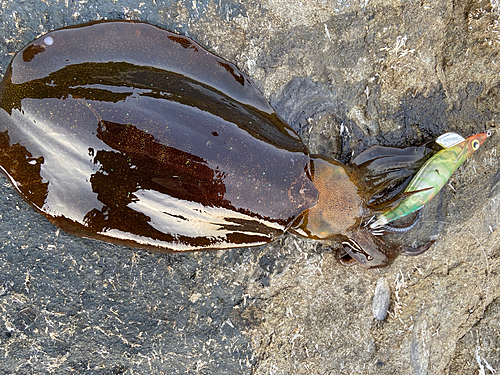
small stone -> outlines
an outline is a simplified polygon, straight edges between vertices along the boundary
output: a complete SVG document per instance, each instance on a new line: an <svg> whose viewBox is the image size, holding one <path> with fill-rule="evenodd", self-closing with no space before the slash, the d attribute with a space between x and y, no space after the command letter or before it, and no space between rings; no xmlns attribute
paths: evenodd
<svg viewBox="0 0 500 375"><path fill-rule="evenodd" d="M380 278L377 282L373 299L372 309L375 319L382 321L386 319L388 312L389 305L390 301L390 288L388 283L385 278Z"/></svg>

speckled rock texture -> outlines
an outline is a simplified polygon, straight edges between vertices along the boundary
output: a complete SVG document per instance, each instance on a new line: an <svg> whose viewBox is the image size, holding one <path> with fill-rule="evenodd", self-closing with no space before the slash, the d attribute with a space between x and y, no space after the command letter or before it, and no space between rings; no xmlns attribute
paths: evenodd
<svg viewBox="0 0 500 375"><path fill-rule="evenodd" d="M419 227L394 240L412 245L438 239L431 249L420 257L399 257L390 268L368 271L357 266L346 267L337 263L332 248L289 235L270 245L256 248L174 255L156 254L75 237L58 230L25 203L2 174L0 181L0 374L391 374L493 374L500 371L500 176L498 155L500 134L494 135L459 169L439 196L426 207ZM144 21L190 36L213 52L236 64L255 82L280 115L298 131L313 153L332 155L345 162L371 144L406 146L428 142L447 130L467 136L500 124L500 4L498 0L438 0L406 1L384 0L208 0L172 1L42 0L0 1L0 73L4 73L13 54L37 36L56 28L102 19L131 19ZM375 319L373 299L380 279L390 297L387 318ZM383 309L377 299L376 312L382 317Z"/></svg>

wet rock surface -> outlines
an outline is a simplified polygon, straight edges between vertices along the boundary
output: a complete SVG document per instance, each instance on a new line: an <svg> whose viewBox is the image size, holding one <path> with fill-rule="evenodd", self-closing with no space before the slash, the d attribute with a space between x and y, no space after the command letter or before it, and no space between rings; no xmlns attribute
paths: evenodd
<svg viewBox="0 0 500 375"><path fill-rule="evenodd" d="M339 265L330 247L291 236L260 248L172 255L155 254L79 238L63 233L35 212L17 194L3 174L0 179L0 374L48 373L131 374L140 373L243 374L489 374L500 369L498 359L499 266L500 176L497 153L500 137L497 133L455 174L438 198L425 207L422 224L402 238L409 245L420 244L432 237L438 240L427 253L413 258L399 257L389 269L368 271ZM298 131L312 152L332 155L344 161L373 144L404 146L424 143L449 130L468 136L500 123L500 6L497 1L306 1L161 1L140 3L133 1L27 1L22 2L0 1L0 72L4 72L13 54L38 35L57 28L99 19L137 19L191 36L212 51L238 65L256 83L280 114ZM374 319L373 302L377 281L384 277L390 288L389 313L385 320Z"/></svg>

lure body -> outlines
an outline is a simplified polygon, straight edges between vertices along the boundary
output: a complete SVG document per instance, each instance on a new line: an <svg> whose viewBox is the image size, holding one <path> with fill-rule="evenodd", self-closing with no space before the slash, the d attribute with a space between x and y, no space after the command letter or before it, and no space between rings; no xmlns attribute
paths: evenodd
<svg viewBox="0 0 500 375"><path fill-rule="evenodd" d="M252 83L232 64L212 54L191 39L145 23L125 21L108 21L87 24L53 31L31 42L13 57L0 87L0 166L18 191L32 206L56 225L73 234L123 245L165 252L219 249L260 245L273 241L287 231L315 240L343 242L350 245L348 255L368 268L386 266L399 255L412 252L402 245L388 246L363 225L368 218L388 207L377 198L397 181L409 179L430 154L427 147L394 148L375 146L360 154L349 166L327 157L312 155L293 129L279 117Z"/></svg>
<svg viewBox="0 0 500 375"><path fill-rule="evenodd" d="M445 148L439 151L426 162L412 179L408 186L404 191L405 198L402 199L396 207L378 216L376 221L369 226L373 229L377 228L419 210L433 198L445 185L453 173L463 164L466 159L476 151L489 135L488 133L481 133L472 136L451 147Z"/></svg>

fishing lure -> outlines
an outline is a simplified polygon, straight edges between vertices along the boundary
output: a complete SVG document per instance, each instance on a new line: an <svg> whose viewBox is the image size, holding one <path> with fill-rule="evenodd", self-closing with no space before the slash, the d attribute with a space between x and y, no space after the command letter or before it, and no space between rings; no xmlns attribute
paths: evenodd
<svg viewBox="0 0 500 375"><path fill-rule="evenodd" d="M491 134L489 131L471 136L466 139L455 133L447 133L439 137L436 142L444 148L431 157L420 169L405 189L402 198L395 208L385 212L377 217L376 221L370 224L370 229L376 229L389 223L419 210L433 198L434 198L447 182L453 173L463 164L466 159L474 153Z"/></svg>
<svg viewBox="0 0 500 375"><path fill-rule="evenodd" d="M37 210L57 226L73 234L123 245L165 252L176 252L254 246L270 242L287 232L325 242L346 244L343 259L355 259L366 267L385 267L400 254L416 254L427 249L430 243L418 248L387 244L363 225L367 218L387 209L393 186L408 180L432 153L428 147L395 148L375 146L358 155L349 166L328 157L311 154L293 129L279 117L252 83L232 64L212 54L191 39L145 23L125 21L104 21L56 30L34 40L14 56L0 86L0 166L20 194Z"/></svg>

